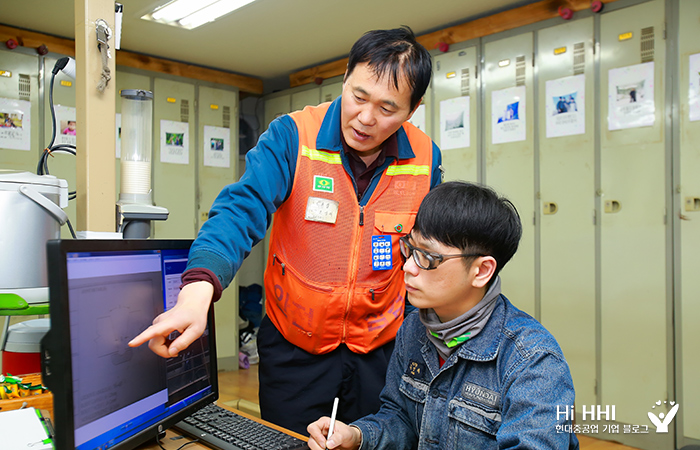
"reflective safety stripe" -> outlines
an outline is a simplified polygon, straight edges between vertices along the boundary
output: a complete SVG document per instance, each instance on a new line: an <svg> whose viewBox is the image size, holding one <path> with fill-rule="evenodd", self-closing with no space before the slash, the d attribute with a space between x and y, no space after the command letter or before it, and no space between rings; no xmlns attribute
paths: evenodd
<svg viewBox="0 0 700 450"><path fill-rule="evenodd" d="M399 175L411 175L415 176L422 175L430 175L430 167L427 165L392 165L387 168L386 175L390 176Z"/></svg>
<svg viewBox="0 0 700 450"><path fill-rule="evenodd" d="M311 160L317 161L321 161L330 164L342 164L340 154L311 149L306 146L302 146L302 156L309 158Z"/></svg>

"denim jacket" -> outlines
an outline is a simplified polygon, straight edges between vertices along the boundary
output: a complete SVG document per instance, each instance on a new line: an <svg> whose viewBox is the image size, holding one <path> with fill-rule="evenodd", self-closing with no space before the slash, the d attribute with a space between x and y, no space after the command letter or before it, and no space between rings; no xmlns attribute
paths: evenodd
<svg viewBox="0 0 700 450"><path fill-rule="evenodd" d="M426 327L420 322L418 313L411 313L399 330L381 398L381 411L352 423L362 431L363 439L361 449L442 449L446 450L489 449L579 449L575 434L561 431L570 421L556 412L574 404L574 388L568 365L554 337L535 319L515 307L501 294L489 321L479 334L465 343L440 367L436 349L426 336Z"/></svg>

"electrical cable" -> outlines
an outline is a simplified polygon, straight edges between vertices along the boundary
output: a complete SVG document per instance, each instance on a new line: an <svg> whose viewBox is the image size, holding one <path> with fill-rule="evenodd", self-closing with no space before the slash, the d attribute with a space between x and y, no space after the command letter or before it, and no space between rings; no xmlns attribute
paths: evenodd
<svg viewBox="0 0 700 450"><path fill-rule="evenodd" d="M199 442L198 438L184 444L177 448L177 450L180 450L184 448L185 446ZM166 450L162 445L158 436L155 436L155 439L157 444L162 450Z"/></svg>
<svg viewBox="0 0 700 450"><path fill-rule="evenodd" d="M71 144L60 144L54 145L57 132L55 111L53 99L53 94L55 78L56 74L62 70L68 74L74 76L74 64L68 56L57 60L52 70L52 74L50 82L49 97L49 103L52 120L52 133L50 143L44 150L41 155L37 165L37 175L50 175L48 164L48 157L53 155L54 152L61 153L67 153L76 156L76 146ZM77 236L69 219L66 223L74 240ZM68 191L68 200L74 200L77 196L76 191Z"/></svg>

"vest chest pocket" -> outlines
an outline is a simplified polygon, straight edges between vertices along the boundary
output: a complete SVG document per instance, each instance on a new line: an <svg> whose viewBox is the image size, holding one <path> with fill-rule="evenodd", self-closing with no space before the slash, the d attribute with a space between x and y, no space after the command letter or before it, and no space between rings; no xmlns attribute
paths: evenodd
<svg viewBox="0 0 700 450"><path fill-rule="evenodd" d="M374 228L381 234L397 234L404 235L411 231L415 222L416 212L398 212L376 211L374 215Z"/></svg>
<svg viewBox="0 0 700 450"><path fill-rule="evenodd" d="M500 411L474 402L458 398L450 401L448 408L448 415L451 420L456 422L455 437L457 440L461 434L466 433L464 436L471 436L475 435L480 436L488 441L495 439L496 434L501 424L501 416Z"/></svg>

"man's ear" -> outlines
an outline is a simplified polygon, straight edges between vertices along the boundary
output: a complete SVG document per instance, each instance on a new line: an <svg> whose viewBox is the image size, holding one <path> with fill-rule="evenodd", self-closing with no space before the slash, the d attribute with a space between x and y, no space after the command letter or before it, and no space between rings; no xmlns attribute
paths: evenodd
<svg viewBox="0 0 700 450"><path fill-rule="evenodd" d="M486 256L482 257L478 257L473 263L471 269L473 272L474 276L472 284L475 288L481 288L485 287L495 274L497 263L495 259L491 256Z"/></svg>

